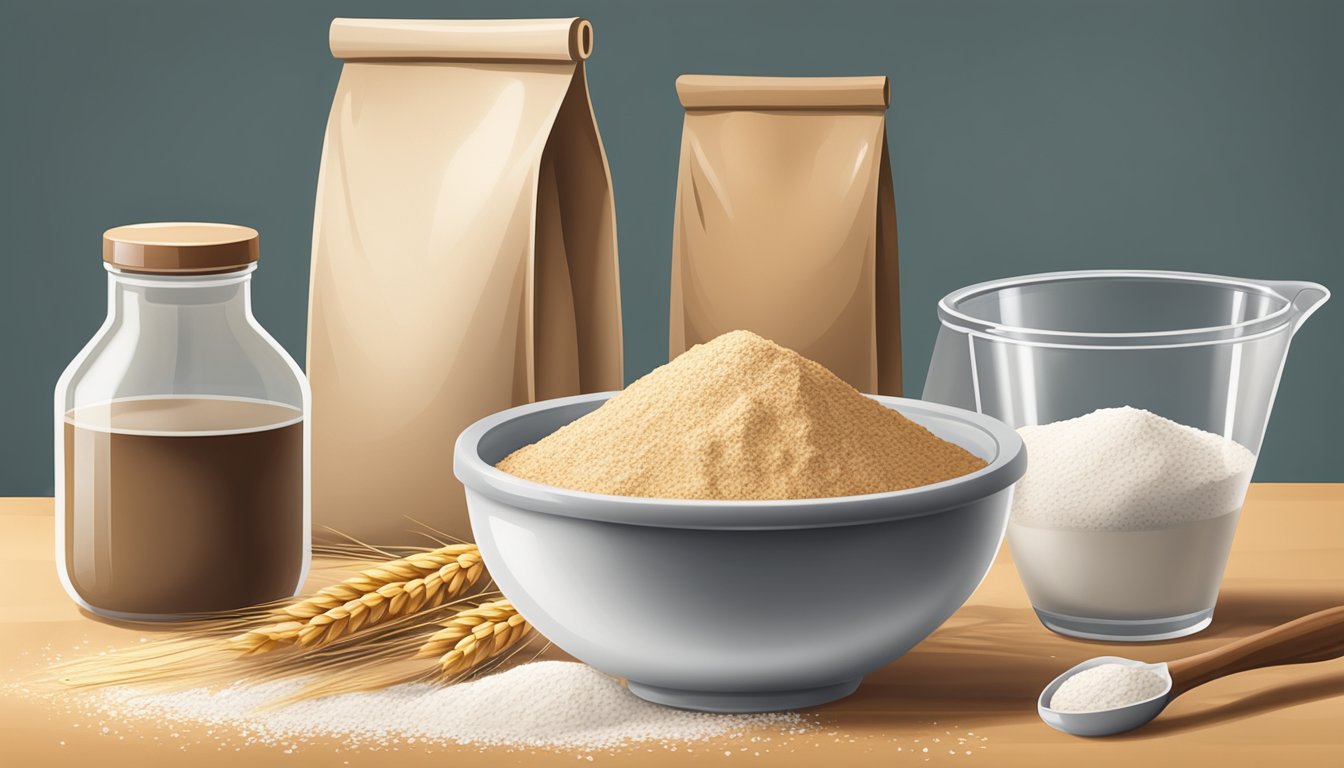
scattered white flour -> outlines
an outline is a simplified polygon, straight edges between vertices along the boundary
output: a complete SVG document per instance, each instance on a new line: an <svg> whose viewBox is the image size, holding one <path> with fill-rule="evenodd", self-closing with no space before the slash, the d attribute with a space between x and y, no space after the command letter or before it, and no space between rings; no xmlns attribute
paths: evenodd
<svg viewBox="0 0 1344 768"><path fill-rule="evenodd" d="M1132 705L1152 698L1162 693L1168 685L1160 674L1147 667L1140 667L1109 663L1105 663L1082 671L1066 679L1052 696L1049 705L1051 709L1061 712L1094 712Z"/></svg>
<svg viewBox="0 0 1344 768"><path fill-rule="evenodd" d="M1119 531L1156 529L1213 518L1239 509L1256 460L1253 452L1229 439L1172 421L1145 410L1125 407L1101 409L1075 419L1018 429L1027 447L1029 468L1014 492L1012 520L1024 526L1078 530Z"/></svg>
<svg viewBox="0 0 1344 768"><path fill-rule="evenodd" d="M218 690L194 689L156 693L128 688L108 688L96 694L99 713L117 720L140 719L234 729L246 735L250 742L290 745L315 737L339 737L351 745L381 747L399 743L561 748L566 749L609 749L636 742L689 742L766 727L791 734L804 732L808 725L798 713L719 715L667 708L640 700L615 681L585 665L571 662L533 662L475 681L447 687L430 684L407 684L373 692L340 694L269 709L259 709L298 690L303 683L290 681L248 685L237 684Z"/></svg>

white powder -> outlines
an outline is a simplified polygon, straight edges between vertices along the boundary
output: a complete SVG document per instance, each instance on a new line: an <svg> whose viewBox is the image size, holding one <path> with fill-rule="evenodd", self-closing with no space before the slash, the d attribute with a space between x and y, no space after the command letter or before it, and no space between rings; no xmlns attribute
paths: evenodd
<svg viewBox="0 0 1344 768"><path fill-rule="evenodd" d="M1012 516L1017 524L1036 527L1104 531L1150 530L1208 519L1239 509L1256 460L1252 452L1232 440L1169 420L1145 410L1124 407L1098 410L1074 419L1019 429L1029 456L1029 468L1014 492Z"/></svg>
<svg viewBox="0 0 1344 768"><path fill-rule="evenodd" d="M1106 663L1082 671L1066 679L1052 696L1049 705L1051 709L1061 712L1094 712L1122 707L1148 700L1162 693L1168 685L1162 676L1148 667Z"/></svg>
<svg viewBox="0 0 1344 768"><path fill-rule="evenodd" d="M373 692L340 694L269 709L261 709L299 690L303 682L291 681L249 685L237 684L220 690L192 689L165 693L114 687L98 693L97 710L112 719L148 719L176 724L198 724L211 730L222 726L244 734L249 742L290 745L315 737L339 737L352 746L384 747L395 744L470 744L490 746L602 749L643 741L688 742L764 728L799 734L807 725L799 714L716 715L667 708L640 700L615 681L580 663L551 661L531 663L475 681L447 687L430 684L405 684Z"/></svg>

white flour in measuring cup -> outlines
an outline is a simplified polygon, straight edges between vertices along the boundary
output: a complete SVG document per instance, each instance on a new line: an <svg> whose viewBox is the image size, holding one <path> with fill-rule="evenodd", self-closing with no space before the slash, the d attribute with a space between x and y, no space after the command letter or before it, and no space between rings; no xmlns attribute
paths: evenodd
<svg viewBox="0 0 1344 768"><path fill-rule="evenodd" d="M1014 559L1035 608L1055 613L1097 619L1144 619L1182 616L1212 608L1256 455L1231 440L1131 407L1101 409L1074 419L1019 429L1029 455L1029 469L1016 488L1008 533Z"/></svg>

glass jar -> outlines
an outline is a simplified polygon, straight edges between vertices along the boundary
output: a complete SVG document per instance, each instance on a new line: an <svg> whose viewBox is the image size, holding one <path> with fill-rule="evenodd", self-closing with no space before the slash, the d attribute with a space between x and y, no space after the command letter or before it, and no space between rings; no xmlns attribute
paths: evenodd
<svg viewBox="0 0 1344 768"><path fill-rule="evenodd" d="M63 587L82 608L115 619L170 620L226 611L295 595L306 574L310 553L308 387L299 366L252 316L249 288L258 256L258 233L250 228L223 224L165 223L117 227L104 234L103 255L108 276L108 318L64 372L55 389L56 555Z"/></svg>

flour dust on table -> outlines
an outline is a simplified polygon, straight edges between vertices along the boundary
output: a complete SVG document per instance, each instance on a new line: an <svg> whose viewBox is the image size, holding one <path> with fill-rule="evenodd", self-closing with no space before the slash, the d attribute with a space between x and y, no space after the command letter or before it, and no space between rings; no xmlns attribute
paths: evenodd
<svg viewBox="0 0 1344 768"><path fill-rule="evenodd" d="M666 747L724 737L736 739L766 737L776 743L809 730L811 723L798 713L718 715L667 708L640 700L614 680L579 662L540 661L452 687L426 683L403 684L371 692L347 693L273 706L303 689L303 680L164 691L121 687L101 689L82 699L88 712L122 722L157 721L186 731L192 727L219 739L224 732L241 734L245 743L299 747L308 742L337 738L354 748L387 749L403 745L433 746L464 745L529 749L610 750L634 745L660 744Z"/></svg>

